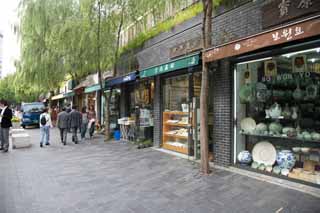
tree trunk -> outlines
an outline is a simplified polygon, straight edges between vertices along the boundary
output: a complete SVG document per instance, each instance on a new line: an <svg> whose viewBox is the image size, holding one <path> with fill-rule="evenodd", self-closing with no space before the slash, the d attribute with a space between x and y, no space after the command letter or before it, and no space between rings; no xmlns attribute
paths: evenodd
<svg viewBox="0 0 320 213"><path fill-rule="evenodd" d="M209 82L208 77L208 66L204 61L202 64L202 79L201 83L200 106L200 146L201 160L200 171L206 175L210 173L209 163L208 140L208 86ZM212 20L212 0L202 0L204 11L203 19L202 36L202 40L203 48L205 49L211 46Z"/></svg>
<svg viewBox="0 0 320 213"><path fill-rule="evenodd" d="M110 128L110 105L112 94L112 88L109 93L109 96L108 93L104 93L105 103L105 112L104 116L105 120L104 119L105 129L105 140L106 142L110 140L111 139Z"/></svg>

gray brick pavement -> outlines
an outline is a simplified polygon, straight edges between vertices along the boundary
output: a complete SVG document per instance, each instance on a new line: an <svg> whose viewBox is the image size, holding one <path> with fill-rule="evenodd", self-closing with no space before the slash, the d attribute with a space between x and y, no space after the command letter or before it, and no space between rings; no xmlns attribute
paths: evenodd
<svg viewBox="0 0 320 213"><path fill-rule="evenodd" d="M216 170L211 176L201 176L198 172L198 165L192 162L149 149L137 150L133 146L117 142L104 143L98 136L94 141L82 143L77 145L69 143L66 147L58 143L56 129L52 133L51 146L41 149L38 145L39 130L28 130L33 139L34 147L27 149L13 150L6 154L0 152L0 213L96 213L103 213L107 212L116 213L140 213L149 212L182 213L231 212L277 212L308 212L313 213L320 212L320 199L304 193L263 182L223 170Z"/></svg>

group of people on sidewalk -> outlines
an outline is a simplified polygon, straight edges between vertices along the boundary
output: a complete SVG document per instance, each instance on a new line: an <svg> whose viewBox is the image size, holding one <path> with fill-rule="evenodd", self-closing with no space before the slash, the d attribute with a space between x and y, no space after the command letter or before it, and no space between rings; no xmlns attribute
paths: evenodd
<svg viewBox="0 0 320 213"><path fill-rule="evenodd" d="M57 114L57 119L55 123L60 132L60 137L62 145L66 145L67 141L67 136L68 132L72 132L72 140L76 145L79 141L78 136L78 132L82 133L81 134L81 139L83 142L88 129L90 138L92 138L95 129L96 115L95 111L94 111L93 107L90 107L88 112L86 108L87 107L83 107L81 112L78 111L77 106L72 106L72 109L66 107L62 108L62 111ZM54 126L47 108L45 108L43 112L40 116L39 122L40 128L40 147L43 147L45 145L50 145L49 138L50 140L50 129Z"/></svg>

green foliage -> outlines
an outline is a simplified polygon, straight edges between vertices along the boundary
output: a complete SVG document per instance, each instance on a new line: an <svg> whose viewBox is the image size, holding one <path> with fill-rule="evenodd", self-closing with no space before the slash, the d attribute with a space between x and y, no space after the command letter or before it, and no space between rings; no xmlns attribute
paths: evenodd
<svg viewBox="0 0 320 213"><path fill-rule="evenodd" d="M136 38L129 42L126 46L121 49L121 53L124 53L132 49L134 49L140 47L146 41L154 37L163 32L165 32L171 29L175 26L196 16L202 12L203 11L203 7L202 3L197 3L182 11L175 16L165 21L160 23L156 26L146 32L141 32Z"/></svg>

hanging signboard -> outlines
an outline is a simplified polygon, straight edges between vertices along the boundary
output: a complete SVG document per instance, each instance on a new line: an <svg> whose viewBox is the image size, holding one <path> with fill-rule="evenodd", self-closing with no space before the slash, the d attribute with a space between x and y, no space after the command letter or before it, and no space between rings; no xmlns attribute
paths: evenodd
<svg viewBox="0 0 320 213"><path fill-rule="evenodd" d="M191 56L190 56L180 59L164 64L158 66L152 67L148 69L140 71L140 75L139 73L140 78L144 78L153 76L169 72L180 69L186 68L192 66L198 65L199 63L199 54Z"/></svg>
<svg viewBox="0 0 320 213"><path fill-rule="evenodd" d="M203 61L208 62L218 60L220 59L238 55L252 51L262 48L270 46L282 44L288 42L315 36L320 34L320 18L316 17L305 21L290 25L270 31L265 32L255 35L223 45L214 48L206 51L203 55Z"/></svg>
<svg viewBox="0 0 320 213"><path fill-rule="evenodd" d="M318 13L320 12L320 1L318 0L274 0L262 7L262 25L264 29L281 24L300 17Z"/></svg>

